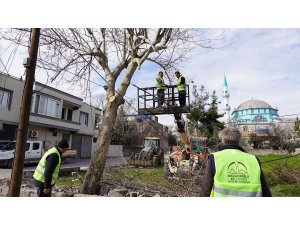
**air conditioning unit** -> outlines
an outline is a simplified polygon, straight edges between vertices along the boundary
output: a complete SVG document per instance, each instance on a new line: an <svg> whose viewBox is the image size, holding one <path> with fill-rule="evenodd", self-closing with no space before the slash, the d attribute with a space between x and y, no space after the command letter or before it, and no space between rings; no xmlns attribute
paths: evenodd
<svg viewBox="0 0 300 225"><path fill-rule="evenodd" d="M38 137L38 132L34 130L33 129L30 133L30 137L34 138Z"/></svg>

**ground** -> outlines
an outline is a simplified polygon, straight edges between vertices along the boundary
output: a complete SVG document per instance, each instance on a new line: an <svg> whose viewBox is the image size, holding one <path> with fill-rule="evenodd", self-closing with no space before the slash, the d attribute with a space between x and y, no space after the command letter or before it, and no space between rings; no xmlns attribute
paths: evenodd
<svg viewBox="0 0 300 225"><path fill-rule="evenodd" d="M154 168L135 168L124 165L120 166L112 166L106 167L103 174L102 185L105 185L108 189L112 190L114 189L123 190L127 193L137 193L138 196L163 196L168 197L187 196L199 196L201 191L201 173L195 176L188 179L171 178L167 179L164 176L164 170L163 166L158 167ZM69 188L71 186L79 188L83 177L86 172L82 171L71 178L70 173L67 173L62 176L57 183L57 186ZM106 195L108 193L101 193L102 195ZM76 181L72 181L75 177Z"/></svg>
<svg viewBox="0 0 300 225"><path fill-rule="evenodd" d="M102 181L101 196L107 196L175 196L200 196L201 190L201 182L202 174L198 173L194 176L190 177L186 176L180 178L176 177L166 179L164 175L164 170L163 166L145 169L143 168L134 168L122 163L111 163L105 168ZM291 156L287 155L268 155L266 156L258 156L268 184L274 197L281 197L300 196L300 155ZM55 195L58 196L71 196L79 192L85 172L84 170L79 171L79 166L74 169L71 168L63 170L59 179L53 191L57 193L64 193L67 195ZM23 178L23 187L27 187L34 188L31 179L32 175L29 171ZM0 180L0 186L7 182L8 178ZM74 174L75 170L78 172Z"/></svg>
<svg viewBox="0 0 300 225"><path fill-rule="evenodd" d="M272 195L276 197L283 197L300 196L300 155L267 155L257 157L260 159L262 168L265 174L266 179L271 189Z"/></svg>

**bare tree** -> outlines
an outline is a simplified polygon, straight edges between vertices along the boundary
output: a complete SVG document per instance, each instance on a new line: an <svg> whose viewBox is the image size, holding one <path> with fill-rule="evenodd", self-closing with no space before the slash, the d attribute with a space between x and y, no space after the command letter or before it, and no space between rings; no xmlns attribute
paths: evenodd
<svg viewBox="0 0 300 225"><path fill-rule="evenodd" d="M105 94L100 94L92 96L92 105L100 109L104 109L104 108L106 104L106 98Z"/></svg>
<svg viewBox="0 0 300 225"><path fill-rule="evenodd" d="M99 193L100 187L100 183L115 122L119 106L124 103L124 97L136 70L141 68L142 64L146 61L153 62L160 66L169 74L179 67L181 63L189 59L191 51L197 46L210 48L213 40L201 40L196 29L171 29L167 28L151 29L140 28L114 29L98 28L100 29L85 28L87 29L42 29L40 44L40 53L38 66L46 70L51 75L51 81L65 79L72 84L79 84L84 85L85 83L95 79L91 75L91 71L95 72L106 82L104 86L107 103L104 109L102 123L96 145L96 149L91 159L91 163L84 180L82 191L87 194L95 194ZM15 29L10 32L5 31L2 36L8 40L14 41L18 40L18 44L28 46L27 39L19 41L21 36L26 37L29 33L27 29ZM118 87L116 81L121 81ZM218 36L216 40L221 39Z"/></svg>

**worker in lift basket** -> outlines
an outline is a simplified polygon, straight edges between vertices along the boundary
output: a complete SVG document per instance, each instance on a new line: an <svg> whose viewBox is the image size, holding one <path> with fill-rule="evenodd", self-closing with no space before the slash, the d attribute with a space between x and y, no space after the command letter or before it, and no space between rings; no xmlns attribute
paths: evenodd
<svg viewBox="0 0 300 225"><path fill-rule="evenodd" d="M52 188L55 184L58 178L59 173L62 160L62 155L69 147L69 146L68 142L64 139L62 139L56 146L50 149L44 154L39 162L38 166L37 166L33 176L34 178L34 182L37 188L37 196L40 197L51 197Z"/></svg>
<svg viewBox="0 0 300 225"><path fill-rule="evenodd" d="M167 86L164 81L163 76L164 75L162 71L161 70L158 74L158 75L156 79L157 96L158 98L158 104L157 108L162 108L162 107L164 103L165 90Z"/></svg>
<svg viewBox="0 0 300 225"><path fill-rule="evenodd" d="M209 156L208 162L202 181L202 196L207 197L209 196L214 197L271 197L271 193L267 184L258 159L253 155L246 153L239 145L241 134L237 128L227 127L222 130L222 146L220 146L220 151L214 153Z"/></svg>
<svg viewBox="0 0 300 225"><path fill-rule="evenodd" d="M185 77L183 77L181 73L178 71L176 71L175 74L177 78L177 85L176 85L178 90L179 96L179 100L180 106L185 106L186 104L186 84Z"/></svg>

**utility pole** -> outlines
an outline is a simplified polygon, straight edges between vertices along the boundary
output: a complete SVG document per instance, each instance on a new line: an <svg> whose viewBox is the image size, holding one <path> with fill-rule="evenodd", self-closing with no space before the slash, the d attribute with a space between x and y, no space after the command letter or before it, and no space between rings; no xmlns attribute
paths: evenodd
<svg viewBox="0 0 300 225"><path fill-rule="evenodd" d="M27 135L29 120L30 109L32 94L35 72L39 42L40 32L40 28L32 28L30 49L29 52L29 58L27 67L26 72L26 77L24 86L22 99L19 117L19 122L16 143L15 154L10 185L8 196L13 197L19 197L23 172L24 165L25 151L27 139Z"/></svg>

